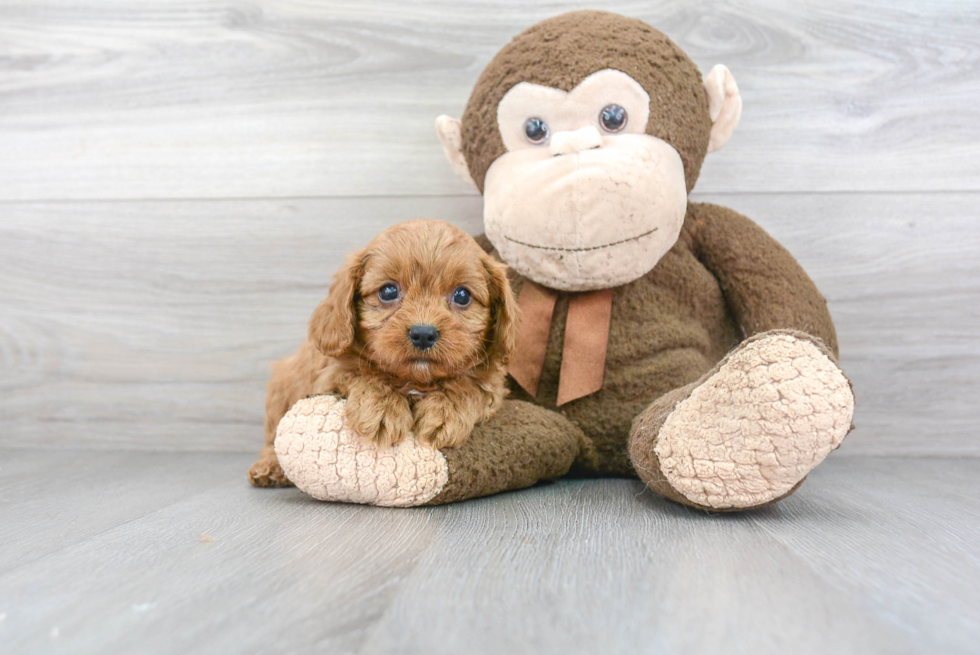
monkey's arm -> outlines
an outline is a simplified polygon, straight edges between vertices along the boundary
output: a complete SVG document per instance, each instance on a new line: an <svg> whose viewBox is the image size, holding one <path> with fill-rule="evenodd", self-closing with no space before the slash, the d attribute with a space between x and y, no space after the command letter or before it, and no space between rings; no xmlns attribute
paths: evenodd
<svg viewBox="0 0 980 655"><path fill-rule="evenodd" d="M695 255L718 279L727 302L747 337L772 329L795 329L820 338L837 357L838 351L836 332L824 298L808 275L788 251L751 220L725 207L704 203L690 203L688 211L686 228L692 237Z"/></svg>
<svg viewBox="0 0 980 655"><path fill-rule="evenodd" d="M492 418L477 425L469 439L459 447L437 450L410 438L390 448L379 449L376 443L359 438L346 422L345 400L332 395L318 395L300 400L288 411L280 424L274 446L285 477L303 491L322 500L401 507L443 504L531 486L541 481L565 476L577 458L595 455L591 443L580 429L565 416L523 401L507 400Z"/></svg>

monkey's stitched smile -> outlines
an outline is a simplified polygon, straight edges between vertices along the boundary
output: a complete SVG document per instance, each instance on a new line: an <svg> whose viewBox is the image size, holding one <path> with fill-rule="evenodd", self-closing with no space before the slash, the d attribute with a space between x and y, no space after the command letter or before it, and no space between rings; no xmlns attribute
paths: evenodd
<svg viewBox="0 0 980 655"><path fill-rule="evenodd" d="M504 235L505 239L516 244L531 248L549 251L572 252L581 252L597 250L611 247L632 241L636 241L650 235L659 229L655 227L650 230L641 234L609 243L601 245L577 248L567 248L547 246L531 244L514 239L508 236Z"/></svg>

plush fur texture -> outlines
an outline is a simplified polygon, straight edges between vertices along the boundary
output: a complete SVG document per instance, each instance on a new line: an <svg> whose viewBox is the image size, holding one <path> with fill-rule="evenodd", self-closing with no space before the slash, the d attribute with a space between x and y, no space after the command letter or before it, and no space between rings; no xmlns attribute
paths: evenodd
<svg viewBox="0 0 980 655"><path fill-rule="evenodd" d="M823 343L802 332L779 330L756 335L743 343L696 382L659 398L635 420L629 444L631 459L640 476L648 486L683 503L720 510L759 506L779 499L790 493L817 464L839 445L849 430L855 401L850 384Z"/></svg>
<svg viewBox="0 0 980 655"><path fill-rule="evenodd" d="M274 365L266 406L266 447L250 473L250 480L259 487L286 483L272 446L279 421L297 400L318 394L335 394L345 398L347 424L363 437L383 447L398 444L413 432L422 443L437 448L462 445L478 422L487 420L498 410L506 393L505 382L506 366L515 346L517 309L506 275L506 267L490 258L468 234L445 222L417 219L388 228L361 251L352 255L336 275L327 298L318 306L309 324L309 338L294 356ZM411 341L409 331L420 324L438 329L438 339L431 348L422 350ZM471 299L465 306L453 301L455 290L467 289ZM395 300L384 300L378 293L388 284L399 291Z"/></svg>
<svg viewBox="0 0 980 655"><path fill-rule="evenodd" d="M302 399L292 406L280 422L274 444L279 463L289 480L303 491L317 499L394 507L404 507L424 504L440 494L447 484L449 471L446 458L439 450L421 445L412 437L392 447L381 448L374 442L366 441L350 428L346 420L346 400L330 395L321 395Z"/></svg>
<svg viewBox="0 0 980 655"><path fill-rule="evenodd" d="M447 481L438 494L421 502L427 504L447 503L523 487L563 475L589 476L604 475L640 476L656 493L688 505L718 511L760 506L787 496L797 489L809 467L801 473L793 460L776 476L793 484L771 487L743 504L701 500L672 486L657 457L661 429L681 402L687 399L728 360L758 340L786 333L788 327L797 340L812 343L830 367L823 375L845 377L836 365L836 335L822 296L789 253L750 220L729 209L707 204L691 204L680 240L652 271L639 280L614 290L613 310L604 385L601 391L557 408L557 391L569 295L560 293L549 338L541 384L535 400L513 385L515 400L506 400L497 415L477 427L463 446L441 451L447 463ZM413 442L405 446L419 462L435 457L424 446ZM850 427L851 404L835 416L844 434ZM818 431L835 448L844 436L839 431ZM342 500L360 492L357 486L338 490L332 500ZM399 480L397 485L429 489L427 476L415 482ZM521 289L525 279L510 271L514 288ZM492 245L482 236L476 240L492 254ZM782 431L778 420L770 427ZM719 275L704 262L718 267Z"/></svg>
<svg viewBox="0 0 980 655"><path fill-rule="evenodd" d="M491 164L506 151L497 126L497 106L507 91L520 82L529 82L569 91L590 75L604 69L619 70L629 75L646 89L650 97L650 111L645 132L671 143L683 160L688 192L693 188L708 146L712 123L700 73L685 53L664 34L641 21L602 11L579 11L565 14L540 22L517 36L496 55L478 79L462 117L462 148L473 181L482 193L486 173Z"/></svg>
<svg viewBox="0 0 980 655"><path fill-rule="evenodd" d="M542 480L560 477L568 472L576 456L587 446L584 435L560 415L524 402L506 400L501 410L489 422L477 425L471 437L461 446L440 451L420 443L411 437L393 447L379 448L374 442L364 442L346 423L344 399L328 394L299 400L286 414L279 425L274 447L287 479L303 491L320 500L400 507L447 503L533 485ZM501 430L507 431L507 439L500 439Z"/></svg>
<svg viewBox="0 0 980 655"><path fill-rule="evenodd" d="M751 220L727 208L704 203L691 203L678 241L652 271L634 282L615 288L603 386L600 391L562 406L560 411L586 434L595 448L596 460L578 463L582 474L636 475L626 447L633 420L660 396L698 380L746 337L774 329L794 329L819 338L836 357L837 339L823 296L792 256ZM514 384L513 397L556 410L565 325L570 294L559 294L537 396L532 398ZM511 272L515 294L523 287L524 279ZM492 253L492 244L481 238L481 243Z"/></svg>
<svg viewBox="0 0 980 655"><path fill-rule="evenodd" d="M447 482L439 493L426 504L442 504L531 486L542 480L558 478L568 473L576 458L589 450L590 445L582 432L562 415L526 402L506 400L499 413L489 421L476 427L470 439L460 447L441 451L447 462Z"/></svg>
<svg viewBox="0 0 980 655"><path fill-rule="evenodd" d="M794 258L751 220L731 210L711 204L689 203L677 241L648 273L613 289L610 328L602 389L558 407L557 396L570 293L558 292L537 395L532 398L518 388L496 416L479 426L462 447L442 450L447 466L447 483L429 503L449 502L521 487L563 474L640 476L652 491L679 502L709 510L747 509L786 497L852 427L853 393L837 363L837 336L824 298ZM523 80L569 91L590 73L610 68L624 72L642 84L651 97L647 132L669 143L682 157L687 189L693 188L708 147L712 121L698 68L667 37L639 21L601 12L575 12L539 23L505 46L480 77L463 117L461 145L471 177L482 191L487 169L504 151L495 116L498 102L509 89ZM517 294L526 280L512 269L508 275ZM483 237L480 244L496 257L492 244Z"/></svg>

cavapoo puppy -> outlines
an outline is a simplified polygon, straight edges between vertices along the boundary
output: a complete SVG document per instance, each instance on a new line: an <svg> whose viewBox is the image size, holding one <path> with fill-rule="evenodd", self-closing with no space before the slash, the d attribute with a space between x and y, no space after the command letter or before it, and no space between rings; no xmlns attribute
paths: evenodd
<svg viewBox="0 0 980 655"><path fill-rule="evenodd" d="M296 401L317 394L335 394L346 398L347 423L353 430L383 447L401 442L412 430L420 441L436 448L461 446L477 423L486 420L498 410L506 394L506 366L516 344L516 304L506 276L506 266L493 260L467 233L443 221L418 219L395 225L378 235L366 248L350 256L335 277L327 298L318 305L309 324L309 337L294 356L274 364L266 402L265 447L248 474L254 486L288 486L272 446L279 421Z"/></svg>

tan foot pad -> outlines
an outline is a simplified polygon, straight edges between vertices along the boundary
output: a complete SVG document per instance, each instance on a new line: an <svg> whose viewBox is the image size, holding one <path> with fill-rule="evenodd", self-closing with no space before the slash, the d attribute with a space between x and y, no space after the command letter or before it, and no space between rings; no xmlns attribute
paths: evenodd
<svg viewBox="0 0 980 655"><path fill-rule="evenodd" d="M296 402L279 424L275 441L275 450L284 473L299 489L320 500L398 507L422 505L439 494L448 481L448 465L442 453L432 448L420 446L412 436L394 447L379 450L375 444L364 441L345 425L345 400L330 396L317 396Z"/></svg>
<svg viewBox="0 0 980 655"><path fill-rule="evenodd" d="M813 343L784 333L747 342L722 362L720 368L674 408L661 429L655 450L668 483L694 503L713 508L745 508L765 503L783 496L839 445L850 429L855 401L849 383L836 364Z"/></svg>

